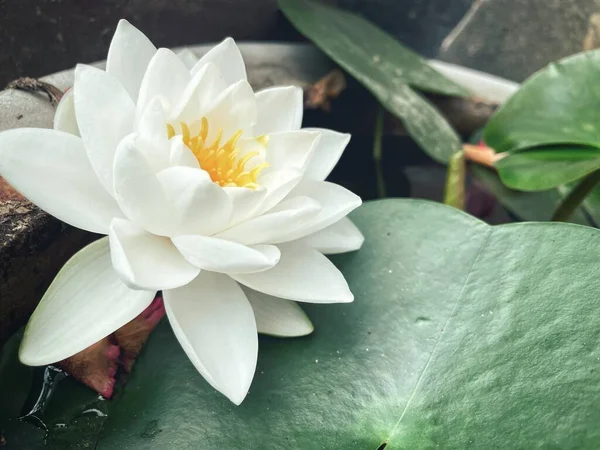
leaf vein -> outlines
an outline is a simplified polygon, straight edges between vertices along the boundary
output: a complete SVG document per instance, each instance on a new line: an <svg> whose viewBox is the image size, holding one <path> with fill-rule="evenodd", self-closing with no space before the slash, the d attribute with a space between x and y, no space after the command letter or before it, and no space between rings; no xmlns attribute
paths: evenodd
<svg viewBox="0 0 600 450"><path fill-rule="evenodd" d="M493 229L490 225L488 231L475 257L463 284L454 306L448 318L445 323L439 336L417 381L403 410L400 417L394 426L385 442L389 443L408 410L418 390L431 363L439 345L447 329L450 322L454 317L463 296L464 292L478 261L481 256L492 233Z"/></svg>

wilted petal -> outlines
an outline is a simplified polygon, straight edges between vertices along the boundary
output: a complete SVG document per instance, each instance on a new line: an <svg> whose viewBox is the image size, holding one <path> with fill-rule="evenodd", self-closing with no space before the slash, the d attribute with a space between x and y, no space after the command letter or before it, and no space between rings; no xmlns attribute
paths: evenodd
<svg viewBox="0 0 600 450"><path fill-rule="evenodd" d="M313 248L324 254L336 254L359 250L364 241L364 237L358 228L346 216L337 222L319 231L298 240L297 242Z"/></svg>
<svg viewBox="0 0 600 450"><path fill-rule="evenodd" d="M315 151L312 159L305 173L305 176L320 181L325 180L338 162L351 138L349 134L340 133L327 129L307 128L304 130L311 131L320 132L321 138Z"/></svg>
<svg viewBox="0 0 600 450"><path fill-rule="evenodd" d="M125 372L129 373L133 366L137 357L151 333L166 313L164 306L162 295L157 295L149 306L139 315L131 321L126 324L115 331L114 338L122 351L118 359L122 365Z"/></svg>
<svg viewBox="0 0 600 450"><path fill-rule="evenodd" d="M140 314L154 299L155 291L132 290L123 283L113 269L110 257L108 237L106 237L89 245L81 250L66 263L48 289L30 319L25 331L19 354L20 359L24 364L36 366L57 362L75 354L105 337Z"/></svg>
<svg viewBox="0 0 600 450"><path fill-rule="evenodd" d="M184 287L164 292L165 305L168 317L175 334L194 366L210 384L236 404L240 404L248 392L256 367L258 348L257 330L252 309L239 285L227 276L203 271L194 281Z"/></svg>
<svg viewBox="0 0 600 450"><path fill-rule="evenodd" d="M299 230L294 234L287 235L291 239L298 239L316 232L335 223L362 204L362 200L355 194L339 185L332 183L307 179L303 179L301 183L294 190L291 195L307 196L319 202L322 208L318 215L312 219L310 223L304 228Z"/></svg>
<svg viewBox="0 0 600 450"><path fill-rule="evenodd" d="M116 31L113 37L109 48L106 65L106 72L110 74L119 80L134 101L138 100L138 95L143 77L150 61L156 52L156 48L144 34L126 20L121 19L118 24Z"/></svg>
<svg viewBox="0 0 600 450"><path fill-rule="evenodd" d="M90 66L78 65L75 71L74 100L77 121L83 142L90 161L100 181L109 193L113 193L113 162L116 149L120 141L128 134L132 132L135 110L135 106L130 96L116 78L101 70Z"/></svg>
<svg viewBox="0 0 600 450"><path fill-rule="evenodd" d="M255 127L255 135L269 134L276 132L297 130L301 127L303 112L303 92L301 88L293 86L287 87L275 87L266 89L256 93L256 99L258 107L258 113L257 124Z"/></svg>
<svg viewBox="0 0 600 450"><path fill-rule="evenodd" d="M127 285L135 289L159 290L176 288L188 283L200 273L200 269L187 262L169 238L154 235L149 233L137 225L124 219L116 219L112 222L109 236L112 262L115 269Z"/></svg>
<svg viewBox="0 0 600 450"><path fill-rule="evenodd" d="M57 106L54 118L54 130L61 131L72 134L76 136L80 136L79 128L77 122L75 112L73 89L70 89L65 92Z"/></svg>
<svg viewBox="0 0 600 450"><path fill-rule="evenodd" d="M247 246L230 241L213 237L196 235L187 235L173 238L174 244L189 262L204 270L223 273L249 273L263 271L271 268L279 261L280 253L277 247L270 245Z"/></svg>
<svg viewBox="0 0 600 450"><path fill-rule="evenodd" d="M177 55L188 69L191 70L199 60L199 58L191 50L187 48L177 53Z"/></svg>
<svg viewBox="0 0 600 450"><path fill-rule="evenodd" d="M275 244L287 241L287 236L295 234L309 224L311 219L317 215L321 209L320 203L308 197L294 197L282 201L267 213L261 215L243 222L236 226L230 228L223 232L216 235L217 237L234 241L247 245L261 244L262 243Z"/></svg>
<svg viewBox="0 0 600 450"><path fill-rule="evenodd" d="M308 335L314 331L314 326L304 311L300 308L296 302L270 296L253 290L248 288L243 288L245 294L253 309L257 328L259 333L279 337L296 337Z"/></svg>
<svg viewBox="0 0 600 450"><path fill-rule="evenodd" d="M294 243L286 243L278 246L281 252L281 257L278 263L272 268L263 272L243 274L232 274L231 276L245 286L260 292L277 297L292 300L315 303L326 303L351 302L353 298L346 281L340 271L321 253L311 248Z"/></svg>
<svg viewBox="0 0 600 450"><path fill-rule="evenodd" d="M219 69L225 78L227 86L247 79L245 65L241 54L235 42L232 38L226 38L225 40L205 54L191 70L192 74L196 73L205 65L210 62L214 63Z"/></svg>
<svg viewBox="0 0 600 450"><path fill-rule="evenodd" d="M0 133L0 175L26 197L46 212L73 226L96 233L107 234L112 217L121 217L122 214L116 202L101 185L89 162L81 139L71 134L47 129L21 128Z"/></svg>
<svg viewBox="0 0 600 450"><path fill-rule="evenodd" d="M190 73L178 56L170 50L161 47L156 53L151 60L142 81L138 99L136 116L139 121L140 117L154 97L159 96L166 102L169 109L174 107L178 103L185 88L191 79Z"/></svg>

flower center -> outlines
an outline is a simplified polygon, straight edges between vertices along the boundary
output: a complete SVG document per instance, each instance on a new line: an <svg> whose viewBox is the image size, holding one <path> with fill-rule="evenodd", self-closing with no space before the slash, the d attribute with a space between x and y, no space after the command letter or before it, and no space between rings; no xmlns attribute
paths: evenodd
<svg viewBox="0 0 600 450"><path fill-rule="evenodd" d="M201 120L200 130L197 135L191 135L189 126L185 122L180 123L183 142L192 152L197 159L201 168L207 172L213 181L223 187L243 187L253 189L258 187L257 180L258 176L263 169L268 167L268 163L262 163L249 170L245 167L251 159L260 154L256 152L249 152L240 156L240 150L236 145L243 132L238 129L225 143L221 144L222 130L220 130L213 142L207 142L209 127L208 120L204 116ZM176 134L175 129L172 124L167 124L167 132L169 139ZM263 135L256 139L266 147L268 141L268 136Z"/></svg>

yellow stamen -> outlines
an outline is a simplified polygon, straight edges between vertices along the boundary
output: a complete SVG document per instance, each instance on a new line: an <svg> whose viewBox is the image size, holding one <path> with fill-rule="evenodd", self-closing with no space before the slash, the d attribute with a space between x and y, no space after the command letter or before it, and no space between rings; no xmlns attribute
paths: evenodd
<svg viewBox="0 0 600 450"><path fill-rule="evenodd" d="M173 126L171 124L167 124L167 130L168 138L170 139L175 135L175 131Z"/></svg>
<svg viewBox="0 0 600 450"><path fill-rule="evenodd" d="M219 130L213 141L208 144L207 140L209 133L209 124L206 117L201 117L199 134L192 135L189 127L185 122L180 122L182 140L198 160L200 167L210 175L212 181L224 187L243 187L251 189L258 188L257 178L262 170L268 167L268 163L259 164L250 170L246 170L246 164L260 154L256 152L250 152L238 158L239 150L236 146L243 132L241 129L237 131L222 145L223 129ZM255 139L265 148L268 144L268 136L262 135ZM176 135L175 129L172 124L167 124L167 134L169 139Z"/></svg>
<svg viewBox="0 0 600 450"><path fill-rule="evenodd" d="M269 140L269 136L264 134L257 137L256 136L256 140L264 147L267 147Z"/></svg>

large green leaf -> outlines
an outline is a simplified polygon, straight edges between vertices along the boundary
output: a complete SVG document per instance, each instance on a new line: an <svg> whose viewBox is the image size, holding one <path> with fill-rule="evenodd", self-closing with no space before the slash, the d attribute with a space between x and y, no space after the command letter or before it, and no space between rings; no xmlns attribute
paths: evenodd
<svg viewBox="0 0 600 450"><path fill-rule="evenodd" d="M600 61L600 49L591 52L581 53L552 64L538 72L525 82L518 92L506 102L488 123L485 129L485 143L499 152L510 152L529 147L552 144L575 144L600 146Z"/></svg>
<svg viewBox="0 0 600 450"><path fill-rule="evenodd" d="M523 191L538 191L550 189L575 181L600 168L600 148L588 146L568 146L559 145L552 147L544 147L510 153L505 157L496 162L495 166L504 184L510 188Z"/></svg>
<svg viewBox="0 0 600 450"><path fill-rule="evenodd" d="M304 34L336 62L366 87L388 111L401 119L410 134L421 147L436 160L443 163L447 162L453 153L461 148L461 140L442 116L428 101L411 89L411 86L422 90L450 95L468 95L467 90L447 79L432 68L419 56L371 23L353 14L308 0L279 0L279 4L286 17Z"/></svg>
<svg viewBox="0 0 600 450"><path fill-rule="evenodd" d="M310 305L305 308L317 328L312 336L289 340L262 338L258 366L250 394L238 408L203 381L180 348L165 320L148 341L121 396L113 400L97 446L101 449L327 449L390 450L453 449L594 449L600 448L600 317L597 313L600 295L597 256L600 252L600 230L560 223L527 223L491 227L453 208L420 200L387 200L365 204L352 217L367 237L362 250L333 258L349 281L357 300L349 305Z"/></svg>

